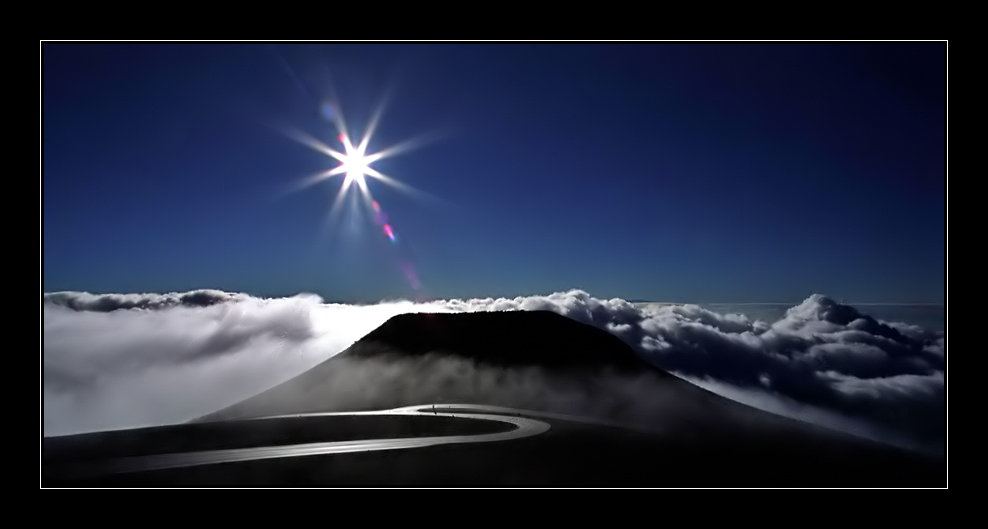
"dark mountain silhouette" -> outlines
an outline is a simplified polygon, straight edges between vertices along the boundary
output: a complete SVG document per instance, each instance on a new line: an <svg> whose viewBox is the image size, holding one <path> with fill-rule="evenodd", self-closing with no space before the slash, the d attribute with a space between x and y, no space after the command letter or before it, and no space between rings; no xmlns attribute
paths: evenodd
<svg viewBox="0 0 988 529"><path fill-rule="evenodd" d="M294 378L256 396L202 418L206 420L237 419L258 416L307 412L368 410L427 403L448 402L510 406L579 414L608 419L642 420L651 408L677 408L663 412L666 425L674 415L695 423L690 415L697 406L708 407L710 400L726 402L728 407L742 406L701 389L643 361L626 343L608 332L549 311L506 311L466 313L414 313L395 316L341 353ZM608 391L610 386L625 382L642 387L644 394ZM680 402L647 402L650 397ZM706 411L717 414L716 408Z"/></svg>
<svg viewBox="0 0 988 529"><path fill-rule="evenodd" d="M449 354L469 359L480 365L509 368L514 367L535 366L556 371L567 370L611 370L623 373L639 373L645 370L652 371L627 344L612 334L549 311L506 311L502 312L446 313L435 314L429 313L406 314L395 316L360 340L364 344L380 344L385 348L362 347L345 352L344 357L358 358L376 356L387 350L400 351L402 355L419 356L431 353Z"/></svg>

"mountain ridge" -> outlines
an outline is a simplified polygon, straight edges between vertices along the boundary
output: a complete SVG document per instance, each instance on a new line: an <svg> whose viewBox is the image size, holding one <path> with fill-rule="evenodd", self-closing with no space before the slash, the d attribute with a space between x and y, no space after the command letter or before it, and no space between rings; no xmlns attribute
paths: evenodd
<svg viewBox="0 0 988 529"><path fill-rule="evenodd" d="M788 437L840 439L851 444L874 442L853 435L753 408L692 384L646 361L621 339L607 331L551 311L457 312L453 313L408 313L394 316L343 351L298 376L242 401L190 422L211 421L297 413L368 411L423 404L458 402L573 414L644 427L698 440L712 436L743 436L747 438L767 438L781 432Z"/></svg>

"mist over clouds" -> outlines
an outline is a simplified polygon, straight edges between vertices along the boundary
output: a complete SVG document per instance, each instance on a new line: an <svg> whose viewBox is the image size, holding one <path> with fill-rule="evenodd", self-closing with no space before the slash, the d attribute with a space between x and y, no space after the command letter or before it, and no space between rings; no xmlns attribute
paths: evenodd
<svg viewBox="0 0 988 529"><path fill-rule="evenodd" d="M43 365L44 431L46 435L180 422L215 411L278 384L338 353L394 315L402 313L510 310L549 310L607 330L623 339L648 361L722 395L775 412L877 438L901 437L922 446L941 446L944 438L945 334L910 325L879 320L820 295L811 296L774 322L752 320L741 314L721 314L693 305L633 305L621 299L599 300L580 290L510 299L443 300L428 303L394 302L363 306L326 304L314 294L269 300L207 289L183 294L93 294L69 292L43 294ZM439 363L416 367L425 381L437 378L438 387L454 388L452 399L465 383L527 402L548 398L570 402L578 410L594 406L583 393L544 379L533 385L533 373L504 374L454 383L450 377L459 367ZM618 394L623 401L648 400L652 395L634 390L641 385L626 381L591 395ZM363 373L368 380L391 380L392 387L404 387L402 377L385 375L408 371L381 365L374 373ZM343 388L362 378L354 371L348 381L326 381Z"/></svg>
<svg viewBox="0 0 988 529"><path fill-rule="evenodd" d="M394 315L422 309L408 302L361 306L323 304L318 296L306 295L277 299L264 299L238 294L212 296L221 302L201 306L179 303L188 294L142 295L93 295L84 293L64 292L44 295L42 308L43 340L42 370L43 380L44 434L51 435L182 422L237 402L300 373L344 349ZM135 304L143 309L123 309L127 304Z"/></svg>
<svg viewBox="0 0 988 529"><path fill-rule="evenodd" d="M639 308L621 299L599 300L580 290L539 297L442 302L459 310L550 310L607 330L624 339L651 363L689 379L714 381L713 391L726 385L746 389L748 395L782 395L788 401L828 409L897 431L922 444L936 446L943 442L945 423L944 377L945 365L945 334L902 323L880 321L822 295L814 295L788 310L784 317L772 323L750 319L742 314L721 314L693 305L647 305ZM793 406L774 406L780 412Z"/></svg>

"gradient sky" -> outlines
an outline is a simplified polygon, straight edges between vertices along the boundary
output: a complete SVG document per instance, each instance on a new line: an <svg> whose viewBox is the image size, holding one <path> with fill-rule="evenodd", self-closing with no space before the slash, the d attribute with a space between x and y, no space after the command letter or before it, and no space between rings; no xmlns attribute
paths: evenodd
<svg viewBox="0 0 988 529"><path fill-rule="evenodd" d="M595 296L691 302L796 302L815 292L851 301L943 303L945 295L945 43L594 44L44 44L42 51L42 291L159 292L212 288L271 297L312 291L329 300L368 302L386 298L515 296L581 288ZM349 211L334 225L325 220L342 176L290 195L285 188L339 163L281 134L273 125L291 125L342 151L321 106L336 101L357 136L386 91L390 96L369 151L375 151L410 138L431 138L414 150L374 163L375 168L440 200L420 200L369 178L369 188L387 214L397 242L390 241L372 219ZM415 289L409 271L422 283Z"/></svg>

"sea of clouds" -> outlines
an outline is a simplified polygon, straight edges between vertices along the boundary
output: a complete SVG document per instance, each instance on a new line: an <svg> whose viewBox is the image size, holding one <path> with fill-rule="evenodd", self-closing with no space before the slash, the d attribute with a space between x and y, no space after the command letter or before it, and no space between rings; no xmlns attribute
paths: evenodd
<svg viewBox="0 0 988 529"><path fill-rule="evenodd" d="M183 422L226 407L280 383L337 354L394 315L403 313L520 310L549 310L614 333L649 362L716 393L759 408L887 442L942 454L945 440L945 332L898 322L880 320L824 296L814 294L773 321L754 320L742 314L714 312L696 305L632 304L620 299L602 300L578 289L549 295L497 299L443 300L426 303L399 301L367 305L328 304L315 295L268 299L210 289L183 293L155 294L98 294L63 292L43 294L42 315L43 337L42 372L43 436Z"/></svg>

